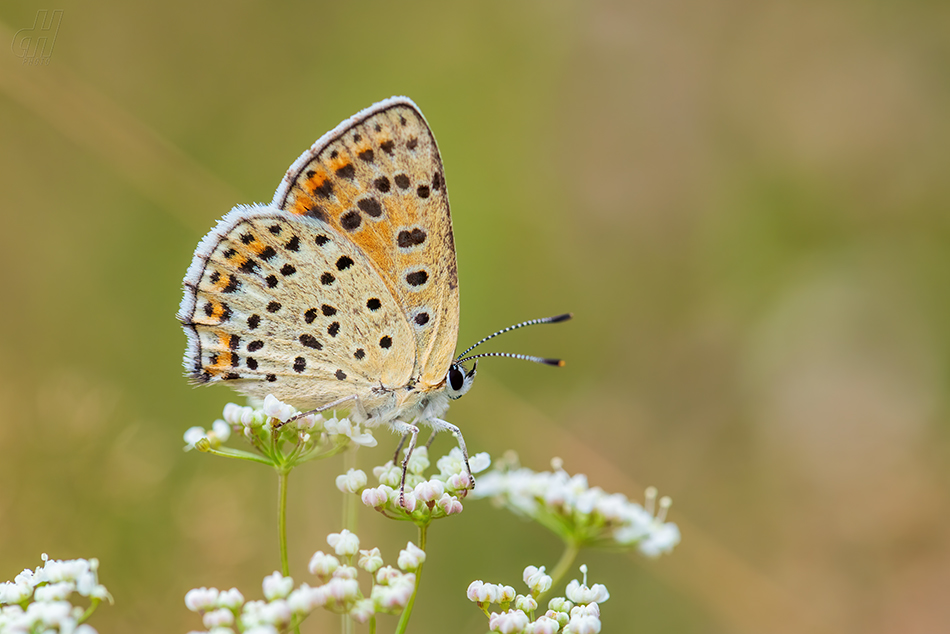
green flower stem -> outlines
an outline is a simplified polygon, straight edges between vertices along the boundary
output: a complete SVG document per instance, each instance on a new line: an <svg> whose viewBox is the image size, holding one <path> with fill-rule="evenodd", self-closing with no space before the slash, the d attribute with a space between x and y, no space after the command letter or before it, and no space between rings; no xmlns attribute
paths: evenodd
<svg viewBox="0 0 950 634"><path fill-rule="evenodd" d="M355 533L357 532L357 514L358 510L357 503L360 498L356 495L343 493L343 527ZM355 469L357 465L357 454L358 446L354 444L344 454L344 473L351 469Z"/></svg>
<svg viewBox="0 0 950 634"><path fill-rule="evenodd" d="M404 634L408 625L408 623L419 588L421 579L421 573L424 564L421 564L415 572L415 584L413 593L401 616L396 629L395 634ZM428 524L419 524L419 548L423 551L425 551Z"/></svg>
<svg viewBox="0 0 950 634"><path fill-rule="evenodd" d="M370 617L369 622L369 634L375 634L376 632L376 620L375 615Z"/></svg>
<svg viewBox="0 0 950 634"><path fill-rule="evenodd" d="M208 447L206 448L197 447L201 452L224 457L236 458L273 466L273 461L269 459L252 453L230 448L220 448L216 449Z"/></svg>
<svg viewBox="0 0 950 634"><path fill-rule="evenodd" d="M544 598L555 588L559 586L563 578L570 569L579 554L580 548L576 541L571 540L566 542L566 548L551 574L553 581L551 588L537 597L538 604L541 605Z"/></svg>
<svg viewBox="0 0 950 634"><path fill-rule="evenodd" d="M101 599L93 598L90 605L83 614L77 621L77 624L81 624L87 620L95 610L100 602Z"/></svg>
<svg viewBox="0 0 950 634"><path fill-rule="evenodd" d="M288 482L289 470L279 469L278 474L278 521L279 541L282 575L289 576L289 568L287 547L286 520L287 486Z"/></svg>

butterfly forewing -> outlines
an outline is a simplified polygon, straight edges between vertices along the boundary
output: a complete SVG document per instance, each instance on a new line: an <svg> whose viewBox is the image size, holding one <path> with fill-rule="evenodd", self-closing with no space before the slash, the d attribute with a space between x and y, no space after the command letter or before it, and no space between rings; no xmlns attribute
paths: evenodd
<svg viewBox="0 0 950 634"><path fill-rule="evenodd" d="M414 374L424 386L442 383L455 350L457 335L459 304L456 263L450 215L442 165L434 137L418 109L408 99L386 100L354 116L315 144L290 169L275 197L275 205L293 214L326 223L361 251L397 303L414 336Z"/></svg>
<svg viewBox="0 0 950 634"><path fill-rule="evenodd" d="M412 372L416 340L401 308L363 251L327 224L315 218L301 218L267 207L237 209L229 215L205 238L186 279L186 288L193 289L193 301L184 303L181 318L192 330L186 362L194 379L202 382L229 381L235 389L258 397L270 393L287 402L310 408L355 395L366 401L375 386L397 387L405 385Z"/></svg>

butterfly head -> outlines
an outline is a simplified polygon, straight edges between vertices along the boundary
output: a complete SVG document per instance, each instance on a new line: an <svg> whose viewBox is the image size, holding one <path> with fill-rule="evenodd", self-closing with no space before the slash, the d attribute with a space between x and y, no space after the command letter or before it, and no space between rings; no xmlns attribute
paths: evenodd
<svg viewBox="0 0 950 634"><path fill-rule="evenodd" d="M572 314L563 314L557 316L526 321L498 331L479 341L460 354L450 366L445 379L445 390L450 399L457 399L464 395L471 387L475 379L478 358L489 357L504 357L515 358L555 366L563 366L564 362L559 359L552 359L512 353L495 352L466 356L472 350L483 343L501 334L520 328L531 325L562 322L571 318ZM471 370L467 372L463 364L470 360L475 361Z"/></svg>
<svg viewBox="0 0 950 634"><path fill-rule="evenodd" d="M477 364L476 360L471 370L467 371L460 363L453 363L450 367L446 376L446 392L450 399L456 400L468 392L472 385L476 374Z"/></svg>

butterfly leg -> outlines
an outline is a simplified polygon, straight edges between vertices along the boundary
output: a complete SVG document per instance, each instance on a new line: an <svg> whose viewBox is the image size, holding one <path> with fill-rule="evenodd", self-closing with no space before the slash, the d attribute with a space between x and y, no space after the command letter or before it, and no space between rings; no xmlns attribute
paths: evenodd
<svg viewBox="0 0 950 634"><path fill-rule="evenodd" d="M350 414L351 418L356 413L359 422L365 421L368 417L358 396L354 394L350 396L344 397L328 404L308 411L300 413L286 421L291 422L300 418L319 413L338 407L352 401L354 402ZM278 427L284 424L286 423L281 423Z"/></svg>
<svg viewBox="0 0 950 634"><path fill-rule="evenodd" d="M426 449L430 449L429 448L433 442L438 433L438 430L433 429L433 430L430 436L425 445Z"/></svg>
<svg viewBox="0 0 950 634"><path fill-rule="evenodd" d="M398 463L399 455L405 443L409 436L409 433L403 435L394 453L393 464Z"/></svg>
<svg viewBox="0 0 950 634"><path fill-rule="evenodd" d="M405 453L405 456L402 462L402 475L400 485L400 498L399 500L400 506L405 507L404 502L404 491L409 460L415 448L419 428L415 425L399 421L392 421L391 426L397 433L401 433L405 436L410 436L409 445Z"/></svg>
<svg viewBox="0 0 950 634"><path fill-rule="evenodd" d="M433 434L443 431L449 431L455 436L462 454L467 474L470 480L470 488L474 490L475 484L475 479L471 472L467 450L461 431L458 427L446 421L436 418L434 418L428 421L433 430Z"/></svg>

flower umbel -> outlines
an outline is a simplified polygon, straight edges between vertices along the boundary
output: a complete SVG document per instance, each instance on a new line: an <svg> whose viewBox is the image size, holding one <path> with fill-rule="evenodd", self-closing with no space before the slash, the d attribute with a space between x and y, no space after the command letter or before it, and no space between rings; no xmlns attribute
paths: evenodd
<svg viewBox="0 0 950 634"><path fill-rule="evenodd" d="M22 633L43 632L60 632L74 634L96 634L96 630L85 622L103 599L112 603L112 598L106 588L98 582L98 563L97 559L51 560L43 554L44 565L33 570L25 569L10 582L0 583L0 632ZM88 608L73 604L74 594L89 600Z"/></svg>
<svg viewBox="0 0 950 634"><path fill-rule="evenodd" d="M253 406L240 406L230 402L224 408L222 418L213 422L210 432L199 426L189 428L184 434L185 450L197 449L202 452L266 463L282 470L288 470L303 462L334 455L351 445L374 446L376 442L370 431L347 419L325 418L319 414L304 416L290 405L280 401L269 394L262 402L251 401ZM250 452L224 446L232 435L240 435L255 451ZM359 487L365 484L365 473L360 484L360 471L347 476L338 486Z"/></svg>
<svg viewBox="0 0 950 634"><path fill-rule="evenodd" d="M559 459L553 459L552 471L536 472L516 465L494 470L479 478L479 485L472 495L477 498L488 498L518 514L531 518L550 529L567 542L579 546L634 546L643 554L651 558L670 551L681 540L677 525L664 521L671 502L668 497L660 498L658 506L656 488L647 488L643 507L620 493L609 494L599 487L589 487L585 474L570 475L565 471Z"/></svg>
<svg viewBox="0 0 950 634"><path fill-rule="evenodd" d="M402 506L399 499L399 488L402 477L402 468L390 461L371 470L379 485L368 486L363 482L364 488L357 490L349 483L358 481L356 476L349 472L338 477L337 482L339 489L359 494L364 504L393 519L408 520L420 525L427 524L433 520L460 513L463 509L462 500L471 488L470 479L466 471L461 451L456 447L436 462L439 474L425 475L430 466L427 447L422 446L415 449L408 464ZM492 463L487 453L480 453L469 459L473 474L485 469Z"/></svg>
<svg viewBox="0 0 950 634"><path fill-rule="evenodd" d="M587 588L587 566L582 564L583 582L574 579L569 583L566 591L567 597L555 597L548 602L548 609L544 614L534 617L538 607L537 598L543 587L550 588L551 577L544 574L544 567L527 566L524 571L523 578L530 591L528 595L515 594L514 588L500 584L491 584L477 580L471 583L467 592L468 599L476 603L489 620L490 631L508 634L555 634L559 632L570 634L597 634L601 629L599 604L610 598L607 589L600 583ZM500 605L501 612L489 612L492 604Z"/></svg>
<svg viewBox="0 0 950 634"><path fill-rule="evenodd" d="M320 608L339 614L345 614L364 624L377 613L400 614L409 602L415 588L416 574L402 572L390 566L385 567L378 548L360 551L359 566L370 573L371 591L365 594L360 588L357 568L343 564L334 556L317 551L311 559L309 569L317 578L314 587L305 582L295 586L293 579L276 572L264 578L262 585L264 600L245 601L244 597L235 587L225 592L213 588L195 588L184 595L187 609L201 614L203 623L210 632L280 632L297 626L311 613ZM354 544L358 549L359 539L355 534L345 530L328 536L327 541L340 553L350 553ZM399 555L402 564L408 550L418 559L421 550L410 544Z"/></svg>

